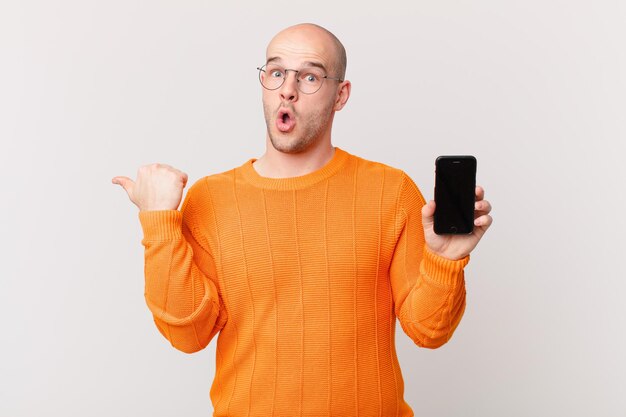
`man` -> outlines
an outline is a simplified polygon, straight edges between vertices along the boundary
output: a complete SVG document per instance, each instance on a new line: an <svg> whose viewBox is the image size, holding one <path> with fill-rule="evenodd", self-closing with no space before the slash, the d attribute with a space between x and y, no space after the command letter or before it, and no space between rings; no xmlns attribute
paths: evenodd
<svg viewBox="0 0 626 417"><path fill-rule="evenodd" d="M473 249L492 222L482 188L476 188L475 231L470 235L444 236L433 233L434 201L426 203L413 181L401 170L360 158L330 144L334 113L342 109L350 97L351 83L344 79L346 61L344 48L332 33L316 25L304 24L285 29L274 37L267 48L266 64L259 69L267 131L265 154L234 169L200 179L189 189L181 210L177 211L188 175L167 165L155 164L139 168L136 183L125 177L114 177L113 182L122 186L140 210L139 216L144 233L146 300L159 330L178 350L191 353L205 348L218 331L216 373L210 393L216 416L413 416L413 412L403 398L403 381L394 346L396 316L406 334L419 346L435 348L448 341L462 317L465 306L464 268Z"/></svg>

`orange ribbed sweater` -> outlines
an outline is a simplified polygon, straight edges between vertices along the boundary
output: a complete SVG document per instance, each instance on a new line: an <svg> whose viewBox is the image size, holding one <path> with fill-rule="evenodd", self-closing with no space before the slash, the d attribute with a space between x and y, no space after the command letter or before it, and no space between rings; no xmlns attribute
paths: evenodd
<svg viewBox="0 0 626 417"><path fill-rule="evenodd" d="M470 257L451 262L430 252L425 246L421 221L421 208L425 202L414 182L401 170L355 156L337 147L332 158L324 167L303 176L281 179L261 177L253 167L254 157L235 169L202 178L189 189L180 210L140 211L139 216L144 234L145 258L145 297L157 327L176 349L190 353L203 349L218 332L215 377L209 393L216 416L363 416L413 416L413 411L403 398L404 384L395 349L395 325L397 316L404 332L419 346L434 348L448 341L460 320L466 303L463 269Z"/></svg>

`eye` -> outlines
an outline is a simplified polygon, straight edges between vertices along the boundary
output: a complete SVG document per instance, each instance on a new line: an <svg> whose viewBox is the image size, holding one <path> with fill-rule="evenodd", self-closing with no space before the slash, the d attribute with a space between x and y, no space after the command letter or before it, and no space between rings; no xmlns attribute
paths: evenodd
<svg viewBox="0 0 626 417"><path fill-rule="evenodd" d="M310 83L318 83L322 76L314 72L304 72L301 78L303 82Z"/></svg>
<svg viewBox="0 0 626 417"><path fill-rule="evenodd" d="M285 70L282 68L278 66L274 65L268 65L266 68L266 74L271 78L283 78L284 76Z"/></svg>

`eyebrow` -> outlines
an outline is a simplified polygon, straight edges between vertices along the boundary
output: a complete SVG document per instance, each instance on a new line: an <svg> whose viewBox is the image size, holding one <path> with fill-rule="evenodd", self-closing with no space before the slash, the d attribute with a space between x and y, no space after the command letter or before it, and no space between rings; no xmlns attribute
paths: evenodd
<svg viewBox="0 0 626 417"><path fill-rule="evenodd" d="M327 72L326 68L322 63L314 61L305 61L302 66L305 67L315 67L320 68ZM270 63L271 62L279 62L283 60L279 57L270 57L269 59L268 57L266 64Z"/></svg>

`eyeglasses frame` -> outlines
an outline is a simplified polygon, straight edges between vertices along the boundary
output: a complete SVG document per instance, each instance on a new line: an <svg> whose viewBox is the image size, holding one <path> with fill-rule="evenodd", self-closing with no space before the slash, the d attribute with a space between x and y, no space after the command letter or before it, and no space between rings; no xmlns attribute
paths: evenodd
<svg viewBox="0 0 626 417"><path fill-rule="evenodd" d="M279 89L285 82L287 78L287 72L291 71L295 73L298 89L301 93L309 95L314 94L321 89L324 83L323 80L318 89L313 92L309 93L302 91L299 87L300 80L297 77L297 75L302 69L299 70L284 68L285 76L283 80L280 85L275 88L269 88L265 86L261 80L261 72L265 72L265 68L268 64L264 64L263 66L256 68L259 72L259 80L263 88L272 91ZM326 75L320 78L327 79L336 80L343 83L344 80L338 77L330 77Z"/></svg>

